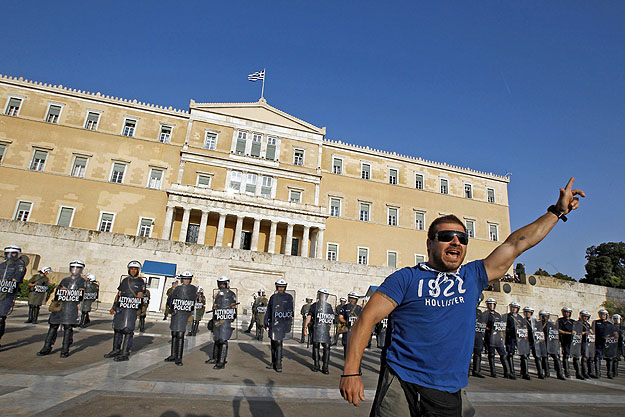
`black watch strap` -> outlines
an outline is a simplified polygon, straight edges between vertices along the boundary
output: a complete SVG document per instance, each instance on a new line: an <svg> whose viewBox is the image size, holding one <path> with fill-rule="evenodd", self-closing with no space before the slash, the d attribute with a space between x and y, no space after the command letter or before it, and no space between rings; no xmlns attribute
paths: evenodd
<svg viewBox="0 0 625 417"><path fill-rule="evenodd" d="M552 213L556 215L556 216L564 222L565 222L568 220L566 216L562 213L558 211L555 205L552 205L548 207L547 211Z"/></svg>

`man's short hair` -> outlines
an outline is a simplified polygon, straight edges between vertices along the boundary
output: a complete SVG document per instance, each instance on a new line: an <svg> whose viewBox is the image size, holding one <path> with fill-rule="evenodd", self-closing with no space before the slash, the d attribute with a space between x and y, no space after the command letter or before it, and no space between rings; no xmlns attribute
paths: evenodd
<svg viewBox="0 0 625 417"><path fill-rule="evenodd" d="M441 216L433 221L429 227L428 232L428 239L435 240L436 234L438 230L438 225L445 223L455 223L461 225L466 233L467 232L465 224L457 217L451 214L449 215Z"/></svg>

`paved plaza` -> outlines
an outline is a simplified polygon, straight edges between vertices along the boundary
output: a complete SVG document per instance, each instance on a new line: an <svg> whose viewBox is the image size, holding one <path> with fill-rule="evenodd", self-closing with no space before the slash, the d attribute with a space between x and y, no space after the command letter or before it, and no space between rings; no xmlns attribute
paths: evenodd
<svg viewBox="0 0 625 417"><path fill-rule="evenodd" d="M367 400L361 407L355 408L342 400L337 387L342 365L342 347L333 347L331 359L330 376L311 372L310 349L294 340L287 342L284 351L284 372L279 374L266 367L271 364L268 341L261 343L240 331L237 340L231 341L227 367L223 370L215 370L205 362L212 348L212 338L204 325L197 337L185 337L184 366L180 367L162 360L170 354L168 322L149 320L144 334L135 334L133 352L129 362L115 362L102 356L112 348L111 316L102 311L93 313L89 328L76 330L70 358L60 359L61 336L57 341L52 354L45 357L35 356L42 346L47 329L47 313L41 315L38 325L24 324L28 308L20 304L8 318L6 332L0 348L0 409L3 416L39 415L44 416L160 416L167 417L276 416L367 416L374 394L379 364L379 349L370 349L365 352L362 368ZM625 365L621 375L612 381L605 378L590 381L539 379L510 381L502 378L469 379L468 394L480 416L610 416L625 415Z"/></svg>

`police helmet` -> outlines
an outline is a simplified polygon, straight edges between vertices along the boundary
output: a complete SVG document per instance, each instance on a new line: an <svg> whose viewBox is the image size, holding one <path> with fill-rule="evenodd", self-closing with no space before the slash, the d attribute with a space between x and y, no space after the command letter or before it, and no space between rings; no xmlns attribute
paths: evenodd
<svg viewBox="0 0 625 417"><path fill-rule="evenodd" d="M21 252L21 248L19 246L15 245L8 245L8 246L4 248L4 255L6 259L13 258L11 259L16 259L20 256Z"/></svg>
<svg viewBox="0 0 625 417"><path fill-rule="evenodd" d="M265 290L261 288L258 292L258 293L260 296L264 296L265 294Z"/></svg>
<svg viewBox="0 0 625 417"><path fill-rule="evenodd" d="M621 319L621 315L617 314L615 314L611 317L614 319L619 319L619 320Z"/></svg>
<svg viewBox="0 0 625 417"><path fill-rule="evenodd" d="M198 287L197 292L199 293L203 293L203 288L202 287Z"/></svg>
<svg viewBox="0 0 625 417"><path fill-rule="evenodd" d="M51 271L51 267L47 266L43 266L43 267L39 269L39 272L41 272L45 274L46 273L52 272Z"/></svg>
<svg viewBox="0 0 625 417"><path fill-rule="evenodd" d="M604 309L601 309L597 312L600 314L606 314L607 316L608 312L608 311Z"/></svg>
<svg viewBox="0 0 625 417"><path fill-rule="evenodd" d="M309 296L307 296L306 299L306 301L310 301L308 300L312 301L313 299L313 297Z"/></svg>
<svg viewBox="0 0 625 417"><path fill-rule="evenodd" d="M535 310L528 306L525 306L523 309L524 312L531 312L533 313L534 311Z"/></svg>
<svg viewBox="0 0 625 417"><path fill-rule="evenodd" d="M193 276L193 275L190 271L186 270L179 275L179 277L181 280L186 279L192 280Z"/></svg>
<svg viewBox="0 0 625 417"><path fill-rule="evenodd" d="M127 266L128 269L133 268L138 268L140 271L142 267L142 266L140 262L135 260L131 261L130 261Z"/></svg>
<svg viewBox="0 0 625 417"><path fill-rule="evenodd" d="M496 300L493 298L489 298L486 300L486 304L497 304Z"/></svg>
<svg viewBox="0 0 625 417"><path fill-rule="evenodd" d="M287 287L287 283L282 277L275 282L275 286L278 287Z"/></svg>
<svg viewBox="0 0 625 417"><path fill-rule="evenodd" d="M564 312L572 312L572 309L566 306L562 308L561 311Z"/></svg>
<svg viewBox="0 0 625 417"><path fill-rule="evenodd" d="M339 301L345 302L348 300L344 297L340 297Z"/></svg>
<svg viewBox="0 0 625 417"><path fill-rule="evenodd" d="M358 299L359 297L359 295L354 291L352 291L348 293L348 298L353 298Z"/></svg>
<svg viewBox="0 0 625 417"><path fill-rule="evenodd" d="M223 283L225 283L227 288L229 285L229 279L227 276L223 275L217 278L217 284L218 286Z"/></svg>
<svg viewBox="0 0 625 417"><path fill-rule="evenodd" d="M520 304L514 301L510 303L509 306L513 308L519 308L521 307Z"/></svg>
<svg viewBox="0 0 625 417"><path fill-rule="evenodd" d="M591 314L586 310L582 310L580 313L580 315L586 317L590 318L591 316Z"/></svg>
<svg viewBox="0 0 625 417"><path fill-rule="evenodd" d="M540 310L539 315L542 316L548 316L550 315L549 311L542 309L544 310Z"/></svg>
<svg viewBox="0 0 625 417"><path fill-rule="evenodd" d="M325 288L321 288L318 290L318 294L322 294L329 295L329 291ZM312 299L312 297L309 298Z"/></svg>
<svg viewBox="0 0 625 417"><path fill-rule="evenodd" d="M82 269L86 266L85 265L84 261L80 260L74 260L69 263L70 272L72 268L78 268Z"/></svg>
<svg viewBox="0 0 625 417"><path fill-rule="evenodd" d="M94 281L96 281L96 277L95 274L91 273L89 273L86 275L86 279L93 282Z"/></svg>

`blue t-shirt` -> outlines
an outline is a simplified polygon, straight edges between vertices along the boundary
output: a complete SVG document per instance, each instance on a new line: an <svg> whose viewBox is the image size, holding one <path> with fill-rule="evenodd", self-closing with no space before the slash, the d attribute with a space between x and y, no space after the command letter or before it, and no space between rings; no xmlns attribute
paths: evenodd
<svg viewBox="0 0 625 417"><path fill-rule="evenodd" d="M477 260L462 266L456 274L441 273L431 268L425 263L399 270L387 277L378 289L399 304L391 314L393 325L391 342L386 352L386 359L389 365L402 380L423 386L454 393L468 384L468 371L473 348L476 316L476 307L482 290L488 286L488 279L483 260Z"/></svg>

